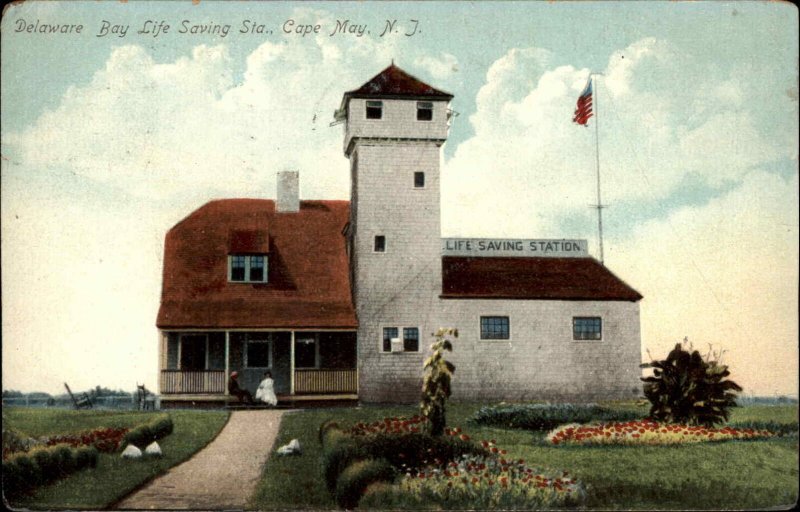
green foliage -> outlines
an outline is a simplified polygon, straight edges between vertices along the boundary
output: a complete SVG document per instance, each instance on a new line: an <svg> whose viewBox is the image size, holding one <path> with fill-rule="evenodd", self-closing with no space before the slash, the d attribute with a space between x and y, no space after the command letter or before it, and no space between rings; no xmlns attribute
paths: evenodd
<svg viewBox="0 0 800 512"><path fill-rule="evenodd" d="M736 406L736 392L742 391L741 387L733 381L726 379L730 374L726 365L722 365L710 351L705 358L696 350L692 350L691 345L686 350L681 344L677 344L665 360L655 361L642 366L654 368L653 376L644 378L644 394L652 404L649 413L649 417L658 421L696 425L711 426L728 420L729 414L728 409Z"/></svg>
<svg viewBox="0 0 800 512"><path fill-rule="evenodd" d="M23 452L13 454L3 461L3 489L9 496L17 497L38 487L68 476L73 472L86 468L96 466L98 453L93 447L73 448L65 444L48 447L36 447L27 453Z"/></svg>
<svg viewBox="0 0 800 512"><path fill-rule="evenodd" d="M152 442L163 438L172 433L174 426L172 419L168 415L139 426L126 433L124 440L124 445L131 444L139 448L143 449Z"/></svg>
<svg viewBox="0 0 800 512"><path fill-rule="evenodd" d="M335 495L335 500L340 507L350 510L356 507L363 493L369 485L378 482L390 482L394 480L396 472L393 466L386 459L369 459L356 462L348 466L342 473L336 484Z"/></svg>
<svg viewBox="0 0 800 512"><path fill-rule="evenodd" d="M478 410L469 421L474 424L486 426L542 431L550 430L567 423L579 423L625 421L641 419L641 414L633 410L611 409L594 404L579 405L571 404L522 404L512 405L485 406Z"/></svg>
<svg viewBox="0 0 800 512"><path fill-rule="evenodd" d="M344 436L339 438L336 442L326 442L323 454L323 473L327 489L329 493L334 494L336 489L338 480L342 472L353 463L368 457L368 452L352 438L348 436Z"/></svg>
<svg viewBox="0 0 800 512"><path fill-rule="evenodd" d="M448 329L439 329L435 334L435 341L431 346L432 354L424 363L425 376L423 381L422 398L420 405L420 413L428 419L429 431L433 436L441 436L444 432L446 420L445 402L451 395L451 381L455 366L444 358L444 351L452 351L452 343L446 336L458 337L457 329L450 328Z"/></svg>
<svg viewBox="0 0 800 512"><path fill-rule="evenodd" d="M339 425L336 421L329 419L322 423L319 428L318 433L318 439L320 444L324 446L326 436L330 431L337 430L341 432Z"/></svg>

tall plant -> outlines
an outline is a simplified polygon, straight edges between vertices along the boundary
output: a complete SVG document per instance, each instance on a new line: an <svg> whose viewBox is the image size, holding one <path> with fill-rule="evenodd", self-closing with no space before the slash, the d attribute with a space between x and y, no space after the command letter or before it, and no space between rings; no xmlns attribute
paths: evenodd
<svg viewBox="0 0 800 512"><path fill-rule="evenodd" d="M736 393L743 390L740 386L727 378L730 374L728 367L719 361L722 352L715 354L712 350L704 357L685 340L683 345L677 343L665 360L655 360L641 366L647 368L653 368L653 376L644 378L644 394L651 403L649 415L652 419L673 423L680 423L706 426L710 427L728 420L730 407L736 406Z"/></svg>
<svg viewBox="0 0 800 512"><path fill-rule="evenodd" d="M450 328L446 329L441 328L434 334L435 340L431 346L432 354L424 363L425 378L424 377L420 407L421 414L429 420L428 428L431 435L438 436L443 434L446 422L445 409L445 404L451 393L451 381L452 375L455 370L455 366L444 358L444 351L452 351L452 344L448 337L458 338L458 329Z"/></svg>

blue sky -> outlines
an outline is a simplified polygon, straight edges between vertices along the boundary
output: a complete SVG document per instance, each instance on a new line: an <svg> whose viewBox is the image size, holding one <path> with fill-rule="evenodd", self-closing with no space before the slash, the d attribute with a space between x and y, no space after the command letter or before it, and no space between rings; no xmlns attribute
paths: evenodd
<svg viewBox="0 0 800 512"><path fill-rule="evenodd" d="M81 385L131 386L133 380L156 382L155 327L163 235L171 225L212 197L273 197L275 171L299 168L304 198L348 198L347 163L341 151L341 128L327 126L343 92L363 83L394 59L403 69L456 96L451 107L458 112L443 153L443 236L587 238L596 253L596 220L589 206L594 200L594 131L571 124L571 111L590 71L605 73L596 86L605 203L607 265L642 293L643 348L658 354L683 337L727 348L732 366L752 393L790 392L797 387L797 146L798 142L797 11L792 5L770 2L440 2L394 3L130 2L30 2L8 9L2 27L2 135L3 323L4 387L54 391L67 376ZM15 32L20 19L30 23L83 23L83 33L48 35ZM231 24L227 37L175 33L182 22ZM280 28L286 20L323 25L319 36L284 35ZM370 34L328 36L337 19L368 25ZM164 20L174 28L158 37L135 33L146 20ZM418 19L418 34L377 37L388 18L406 30ZM102 21L130 26L126 37L96 37ZM244 19L266 24L273 35L236 33ZM74 346L97 355L90 372L82 371ZM40 263L40 272L30 272L32 260ZM110 362L127 360L124 371Z"/></svg>

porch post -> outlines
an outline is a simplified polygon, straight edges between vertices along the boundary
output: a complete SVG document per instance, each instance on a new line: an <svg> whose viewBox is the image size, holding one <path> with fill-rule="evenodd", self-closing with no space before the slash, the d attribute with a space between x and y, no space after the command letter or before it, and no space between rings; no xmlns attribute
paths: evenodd
<svg viewBox="0 0 800 512"><path fill-rule="evenodd" d="M229 352L230 332L226 330L225 333L225 377L224 394L229 395L227 383L229 378Z"/></svg>
<svg viewBox="0 0 800 512"><path fill-rule="evenodd" d="M295 331L291 331L290 348L290 394L293 395L295 394Z"/></svg>

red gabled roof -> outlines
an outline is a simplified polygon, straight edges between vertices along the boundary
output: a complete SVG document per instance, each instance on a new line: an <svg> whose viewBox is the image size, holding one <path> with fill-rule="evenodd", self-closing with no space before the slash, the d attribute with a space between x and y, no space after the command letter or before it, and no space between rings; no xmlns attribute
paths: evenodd
<svg viewBox="0 0 800 512"><path fill-rule="evenodd" d="M356 97L361 98L412 98L449 100L453 98L452 94L437 89L425 83L392 64L357 89L345 93L343 104L350 98Z"/></svg>
<svg viewBox="0 0 800 512"><path fill-rule="evenodd" d="M345 201L301 201L298 213L276 213L273 200L247 199L210 201L173 227L166 235L161 305L157 320L158 328L356 328L357 322L351 298L348 259L342 230L349 220L349 203ZM227 282L227 257L230 252L263 252L268 254L268 283L251 284Z"/></svg>
<svg viewBox="0 0 800 512"><path fill-rule="evenodd" d="M639 301L642 296L593 258L507 257L460 257L444 256L442 260L442 298L532 299L549 300L598 300Z"/></svg>

